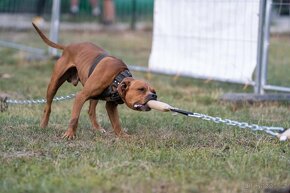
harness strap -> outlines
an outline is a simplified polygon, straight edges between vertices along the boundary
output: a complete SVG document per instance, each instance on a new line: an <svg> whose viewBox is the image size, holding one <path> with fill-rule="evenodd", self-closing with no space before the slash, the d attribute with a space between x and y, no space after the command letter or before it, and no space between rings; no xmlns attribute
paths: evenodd
<svg viewBox="0 0 290 193"><path fill-rule="evenodd" d="M99 62L104 58L108 56L108 54L107 53L103 53L99 55L98 55L95 60L93 64L92 65L89 70L88 77L90 76Z"/></svg>

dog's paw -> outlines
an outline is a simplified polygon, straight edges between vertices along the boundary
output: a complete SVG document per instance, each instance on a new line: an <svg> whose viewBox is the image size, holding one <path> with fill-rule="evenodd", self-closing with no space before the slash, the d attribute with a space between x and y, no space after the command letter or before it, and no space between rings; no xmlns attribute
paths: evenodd
<svg viewBox="0 0 290 193"><path fill-rule="evenodd" d="M104 128L100 127L94 127L94 130L101 133L102 134L108 133L107 132Z"/></svg>
<svg viewBox="0 0 290 193"><path fill-rule="evenodd" d="M67 139L72 140L76 138L76 134L72 131L70 129L66 131L62 137L63 139Z"/></svg>

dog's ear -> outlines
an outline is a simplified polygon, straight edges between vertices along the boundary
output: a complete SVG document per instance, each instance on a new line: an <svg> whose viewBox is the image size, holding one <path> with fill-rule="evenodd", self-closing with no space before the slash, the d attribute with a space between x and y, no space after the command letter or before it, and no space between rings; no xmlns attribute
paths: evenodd
<svg viewBox="0 0 290 193"><path fill-rule="evenodd" d="M129 87L131 82L133 79L131 78L125 78L118 86L117 90L119 94L122 98L124 98Z"/></svg>

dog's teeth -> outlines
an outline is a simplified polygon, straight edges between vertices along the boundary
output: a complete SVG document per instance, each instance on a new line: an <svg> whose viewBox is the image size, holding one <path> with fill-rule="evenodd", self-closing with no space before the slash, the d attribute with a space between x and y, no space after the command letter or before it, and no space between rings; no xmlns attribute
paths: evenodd
<svg viewBox="0 0 290 193"><path fill-rule="evenodd" d="M142 106L143 105L137 104L135 104L134 107L137 108Z"/></svg>

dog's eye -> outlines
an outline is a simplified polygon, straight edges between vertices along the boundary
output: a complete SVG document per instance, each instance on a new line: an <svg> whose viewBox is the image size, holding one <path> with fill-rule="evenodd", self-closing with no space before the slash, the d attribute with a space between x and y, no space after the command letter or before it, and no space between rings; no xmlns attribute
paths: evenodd
<svg viewBox="0 0 290 193"><path fill-rule="evenodd" d="M145 92L146 89L143 87L142 88L138 88L138 91L143 92Z"/></svg>

